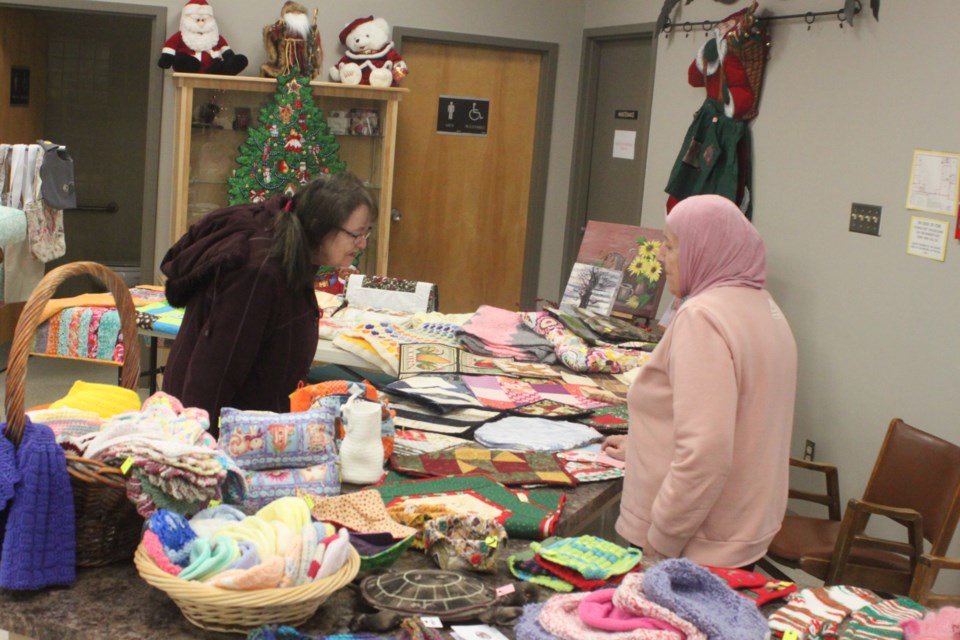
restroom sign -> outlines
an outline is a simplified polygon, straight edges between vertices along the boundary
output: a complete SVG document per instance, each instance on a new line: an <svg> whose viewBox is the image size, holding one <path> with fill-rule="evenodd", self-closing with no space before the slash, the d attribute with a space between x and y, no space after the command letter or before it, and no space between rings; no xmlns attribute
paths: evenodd
<svg viewBox="0 0 960 640"><path fill-rule="evenodd" d="M437 132L442 134L465 135L487 135L490 99L480 98L445 96L440 96L438 105Z"/></svg>

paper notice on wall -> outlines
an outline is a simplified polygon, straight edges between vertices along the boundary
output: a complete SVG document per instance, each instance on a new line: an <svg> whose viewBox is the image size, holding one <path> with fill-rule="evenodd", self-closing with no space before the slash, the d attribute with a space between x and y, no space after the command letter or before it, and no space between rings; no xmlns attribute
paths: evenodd
<svg viewBox="0 0 960 640"><path fill-rule="evenodd" d="M635 158L636 136L636 131L620 130L615 130L613 149L612 157L632 160Z"/></svg>
<svg viewBox="0 0 960 640"><path fill-rule="evenodd" d="M939 261L944 261L948 234L949 222L912 216L910 226L908 245L908 254Z"/></svg>
<svg viewBox="0 0 960 640"><path fill-rule="evenodd" d="M906 208L909 209L947 215L955 215L958 204L958 173L960 173L960 154L915 150L911 170L911 175Z"/></svg>

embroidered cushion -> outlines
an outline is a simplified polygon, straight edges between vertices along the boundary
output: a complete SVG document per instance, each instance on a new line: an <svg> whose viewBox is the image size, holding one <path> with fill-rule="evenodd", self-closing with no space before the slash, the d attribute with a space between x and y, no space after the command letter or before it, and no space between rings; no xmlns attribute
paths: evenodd
<svg viewBox="0 0 960 640"><path fill-rule="evenodd" d="M221 410L219 445L230 454L240 467L247 470L282 469L335 463L336 453L334 438L334 421L321 412L312 410L296 413L277 413L262 411L245 411L228 407Z"/></svg>
<svg viewBox="0 0 960 640"><path fill-rule="evenodd" d="M340 494L340 480L336 463L332 458L328 461L302 468L276 469L257 471L248 471L244 474L247 484L247 492L243 505L246 510L257 510L282 497L301 495L301 491L316 496L336 496Z"/></svg>

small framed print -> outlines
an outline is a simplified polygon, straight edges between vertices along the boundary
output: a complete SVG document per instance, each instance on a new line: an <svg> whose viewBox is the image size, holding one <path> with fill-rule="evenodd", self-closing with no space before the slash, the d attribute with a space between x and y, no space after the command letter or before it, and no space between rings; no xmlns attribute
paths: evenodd
<svg viewBox="0 0 960 640"><path fill-rule="evenodd" d="M351 117L349 110L331 110L328 115L327 122L329 133L336 135L350 135Z"/></svg>

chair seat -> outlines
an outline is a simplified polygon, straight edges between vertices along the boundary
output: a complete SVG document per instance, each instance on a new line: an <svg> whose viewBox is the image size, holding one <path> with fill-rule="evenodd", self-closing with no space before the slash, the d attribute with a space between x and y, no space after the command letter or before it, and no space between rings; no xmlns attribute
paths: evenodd
<svg viewBox="0 0 960 640"><path fill-rule="evenodd" d="M818 555L825 555L829 558L832 553L840 528L840 522L836 521L802 516L788 515L784 517L782 526L770 545L768 553L777 560L789 566L799 566L800 559L805 556Z"/></svg>

